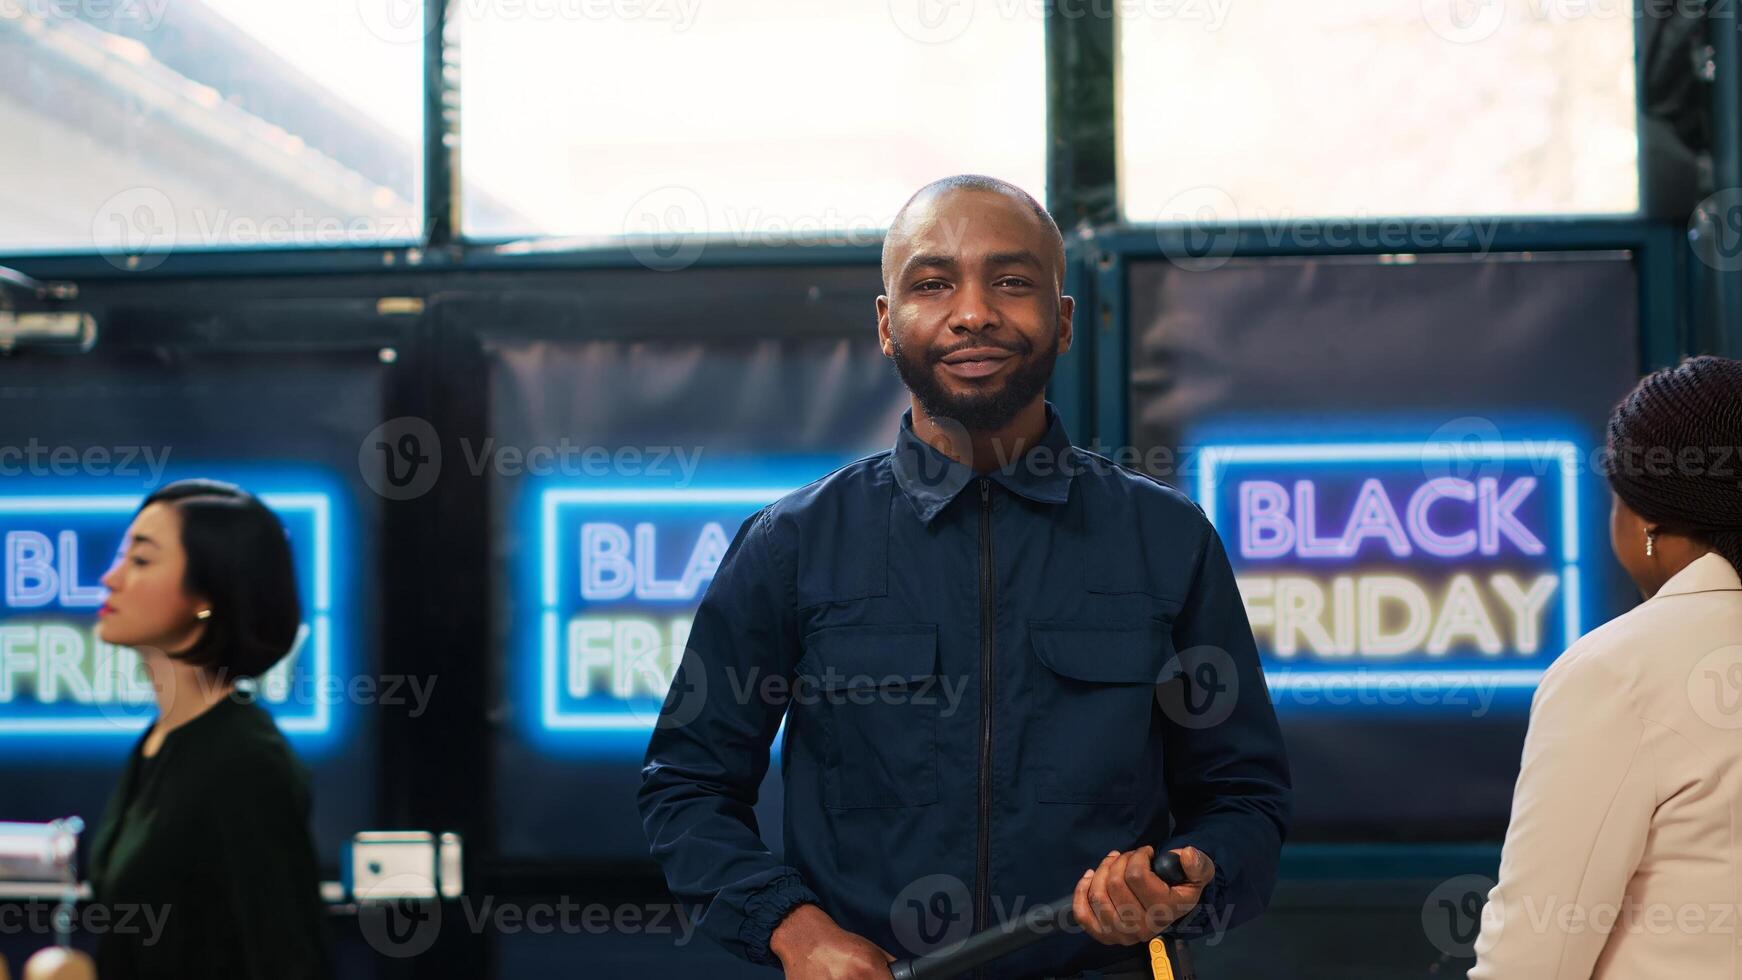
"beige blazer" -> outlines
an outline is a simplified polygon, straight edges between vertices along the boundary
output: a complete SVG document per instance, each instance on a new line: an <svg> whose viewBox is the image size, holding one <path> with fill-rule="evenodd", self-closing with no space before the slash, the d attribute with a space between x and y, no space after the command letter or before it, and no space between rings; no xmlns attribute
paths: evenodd
<svg viewBox="0 0 1742 980"><path fill-rule="evenodd" d="M1548 669L1535 695L1497 884L1484 911L1472 980L1568 980L1591 977L1633 980L1742 978L1742 581L1723 557L1708 553L1679 572L1650 600L1581 638Z"/></svg>

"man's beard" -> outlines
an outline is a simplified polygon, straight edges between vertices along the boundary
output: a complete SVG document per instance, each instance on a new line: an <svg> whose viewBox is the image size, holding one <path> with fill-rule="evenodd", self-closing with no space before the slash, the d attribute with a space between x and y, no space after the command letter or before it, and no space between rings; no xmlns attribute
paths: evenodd
<svg viewBox="0 0 1742 980"><path fill-rule="evenodd" d="M895 366L902 381L928 415L936 419L951 419L971 431L987 432L1000 430L1012 421L1018 413L1044 391L1053 371L1058 349L1056 331L1052 343L1036 354L1025 340L1016 338L1022 349L1013 349L1013 355L1019 362L1001 385L992 390L961 395L949 391L937 377L937 366L943 357L966 346L993 346L980 341L937 352L930 350L911 353L891 334Z"/></svg>

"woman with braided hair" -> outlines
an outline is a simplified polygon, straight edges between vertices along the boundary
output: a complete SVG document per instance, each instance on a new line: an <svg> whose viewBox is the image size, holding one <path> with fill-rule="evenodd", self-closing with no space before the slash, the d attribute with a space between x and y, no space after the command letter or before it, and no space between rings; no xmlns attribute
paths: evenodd
<svg viewBox="0 0 1742 980"><path fill-rule="evenodd" d="M1670 578L1710 552L1719 555L1733 568L1742 568L1742 463L1735 456L1742 453L1742 361L1703 355L1645 378L1618 407L1610 423L1609 479L1615 496L1611 522L1612 548L1645 597L1651 598Z"/></svg>
<svg viewBox="0 0 1742 980"><path fill-rule="evenodd" d="M1617 407L1610 422L1607 473L1612 492L1611 547L1646 601L1580 639L1548 668L1535 695L1497 884L1483 913L1472 980L1552 980L1556 978L1742 978L1742 578L1742 361L1704 355L1647 376Z"/></svg>

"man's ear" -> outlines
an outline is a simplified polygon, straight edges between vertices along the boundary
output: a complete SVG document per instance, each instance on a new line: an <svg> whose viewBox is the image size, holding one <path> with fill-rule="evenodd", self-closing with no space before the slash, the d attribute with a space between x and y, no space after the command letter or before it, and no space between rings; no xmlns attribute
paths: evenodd
<svg viewBox="0 0 1742 980"><path fill-rule="evenodd" d="M887 295L879 295L875 300L877 315L877 328L879 343L883 356L890 358L894 357L893 346L889 330L889 303Z"/></svg>
<svg viewBox="0 0 1742 980"><path fill-rule="evenodd" d="M1061 295L1059 303L1058 324L1058 346L1057 353L1061 355L1067 352L1070 348L1074 333L1073 325L1074 307L1074 298L1067 295Z"/></svg>

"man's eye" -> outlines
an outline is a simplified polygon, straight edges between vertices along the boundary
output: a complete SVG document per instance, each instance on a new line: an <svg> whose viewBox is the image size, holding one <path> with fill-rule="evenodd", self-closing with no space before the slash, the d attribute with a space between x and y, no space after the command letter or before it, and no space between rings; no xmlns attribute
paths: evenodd
<svg viewBox="0 0 1742 980"><path fill-rule="evenodd" d="M1011 276L1002 278L998 281L998 285L1021 288L1030 286L1032 283L1024 278Z"/></svg>
<svg viewBox="0 0 1742 980"><path fill-rule="evenodd" d="M936 291L936 289L946 288L947 284L939 280L927 280L919 283L914 287L916 291Z"/></svg>

